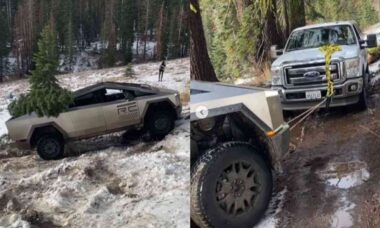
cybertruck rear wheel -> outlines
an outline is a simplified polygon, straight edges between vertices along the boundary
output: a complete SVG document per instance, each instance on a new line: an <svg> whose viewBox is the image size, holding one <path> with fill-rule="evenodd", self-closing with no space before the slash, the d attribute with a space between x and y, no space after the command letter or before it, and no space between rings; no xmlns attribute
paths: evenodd
<svg viewBox="0 0 380 228"><path fill-rule="evenodd" d="M147 124L147 128L150 134L153 138L160 139L164 137L174 129L175 120L173 115L170 111L164 110L155 110L149 114L146 124Z"/></svg>
<svg viewBox="0 0 380 228"><path fill-rule="evenodd" d="M62 158L64 151L64 142L62 138L59 135L55 134L45 134L47 135L42 135L38 140L36 145L37 149L37 152L42 159L47 160L53 160Z"/></svg>
<svg viewBox="0 0 380 228"><path fill-rule="evenodd" d="M271 169L259 153L258 149L247 143L241 142L229 142L221 145L207 152L200 157L192 169L191 182L191 216L193 221L200 227L227 227L252 228L263 216L268 206L272 192L272 176Z"/></svg>

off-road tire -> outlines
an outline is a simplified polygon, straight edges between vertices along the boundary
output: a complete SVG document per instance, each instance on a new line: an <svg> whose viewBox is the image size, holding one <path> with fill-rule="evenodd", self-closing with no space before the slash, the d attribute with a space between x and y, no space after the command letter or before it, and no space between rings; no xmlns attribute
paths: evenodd
<svg viewBox="0 0 380 228"><path fill-rule="evenodd" d="M147 128L149 132L151 137L154 139L161 139L163 138L174 129L175 119L171 111L165 110L158 110L156 109L149 114L147 118L148 118L146 122Z"/></svg>
<svg viewBox="0 0 380 228"><path fill-rule="evenodd" d="M367 93L364 89L363 92L359 95L359 99L358 104L357 102L354 106L355 109L359 111L363 111L367 109L368 108Z"/></svg>
<svg viewBox="0 0 380 228"><path fill-rule="evenodd" d="M262 218L268 206L272 193L272 175L270 166L263 158L258 149L249 143L241 142L228 142L220 145L215 148L208 151L200 157L192 168L191 177L191 218L200 227L222 227L229 228L227 227L251 228ZM226 170L230 167L242 162L250 166L249 170L254 170L254 174L247 173L245 179L249 181L251 176L254 179L253 184L256 180L260 186L258 189L254 188L257 191L256 196L252 196L251 201L254 197L253 204L249 205L244 201L244 207L249 209L244 209L243 213L236 215L232 215L222 209L218 203L217 193L218 189L222 188L219 181L222 176L221 174L226 174ZM252 190L249 186L248 182L244 182L245 187L239 189L244 191L243 196L246 188ZM223 184L230 182L233 178L231 180L223 181ZM230 185L231 192L235 188ZM227 197L232 197L230 192ZM236 194L233 199L236 201ZM247 169L241 168L242 171ZM233 173L233 169L229 172Z"/></svg>
<svg viewBox="0 0 380 228"><path fill-rule="evenodd" d="M367 77L363 79L363 90L361 94L360 92L359 99L358 103L354 104L354 108L359 111L363 111L367 109L368 108L368 104L369 82L369 75L367 75Z"/></svg>
<svg viewBox="0 0 380 228"><path fill-rule="evenodd" d="M47 160L54 160L59 159L63 157L64 149L64 141L60 135L56 134L45 134L38 138L36 146L37 152L42 159Z"/></svg>

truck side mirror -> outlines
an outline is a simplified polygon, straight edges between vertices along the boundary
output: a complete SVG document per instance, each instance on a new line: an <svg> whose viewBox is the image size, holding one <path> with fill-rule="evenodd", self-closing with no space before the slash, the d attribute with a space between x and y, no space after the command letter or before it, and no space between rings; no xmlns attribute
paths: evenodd
<svg viewBox="0 0 380 228"><path fill-rule="evenodd" d="M371 34L367 35L367 48L372 48L377 47L380 43L380 35L376 34Z"/></svg>
<svg viewBox="0 0 380 228"><path fill-rule="evenodd" d="M367 48L366 40L359 40L359 44L361 49L363 49Z"/></svg>
<svg viewBox="0 0 380 228"><path fill-rule="evenodd" d="M283 54L283 49L279 49L277 45L272 45L270 49L270 55L272 59L276 59Z"/></svg>

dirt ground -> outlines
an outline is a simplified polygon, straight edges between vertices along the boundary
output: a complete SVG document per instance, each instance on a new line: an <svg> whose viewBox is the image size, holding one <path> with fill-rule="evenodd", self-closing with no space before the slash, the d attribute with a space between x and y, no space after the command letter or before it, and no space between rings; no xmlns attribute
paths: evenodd
<svg viewBox="0 0 380 228"><path fill-rule="evenodd" d="M292 133L292 149L284 159L284 172L278 179L278 189L286 192L281 212L277 216L279 220L277 227L290 227L294 228L317 227L380 227L380 190L379 186L380 180L380 86L377 82L373 87L373 92L370 97L370 107L367 111L359 112L349 107L330 110L328 114L321 111L312 116Z"/></svg>

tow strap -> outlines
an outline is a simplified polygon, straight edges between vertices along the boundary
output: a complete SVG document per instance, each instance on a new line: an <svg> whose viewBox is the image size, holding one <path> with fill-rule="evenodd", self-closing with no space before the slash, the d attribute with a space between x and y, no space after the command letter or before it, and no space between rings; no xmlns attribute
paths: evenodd
<svg viewBox="0 0 380 228"><path fill-rule="evenodd" d="M328 112L330 105L332 99L334 95L334 83L331 74L331 67L330 69L332 55L336 52L340 51L343 49L338 45L324 45L326 46L322 46L319 50L324 53L325 57L325 68L327 83L327 88L326 99L327 97L326 104L326 112Z"/></svg>

